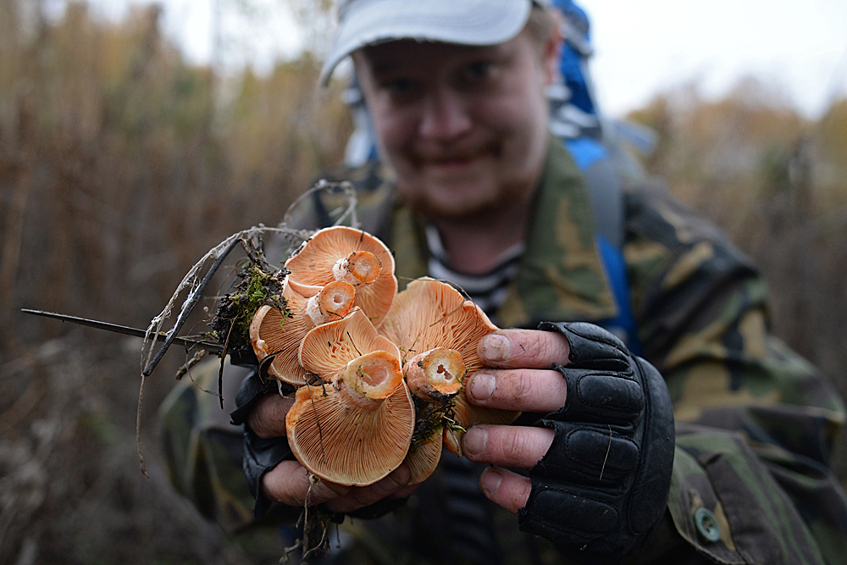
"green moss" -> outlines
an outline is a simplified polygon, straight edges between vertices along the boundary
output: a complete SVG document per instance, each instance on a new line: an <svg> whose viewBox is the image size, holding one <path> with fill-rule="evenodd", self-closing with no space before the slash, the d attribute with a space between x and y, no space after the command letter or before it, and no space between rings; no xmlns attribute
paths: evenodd
<svg viewBox="0 0 847 565"><path fill-rule="evenodd" d="M419 445L427 440L435 433L439 433L445 428L461 432L466 431L463 427L457 424L454 419L454 412L455 396L445 396L439 403L421 399L413 395L416 413L416 420L411 442L412 447Z"/></svg>
<svg viewBox="0 0 847 565"><path fill-rule="evenodd" d="M210 335L215 337L220 344L225 344L230 355L241 358L254 355L249 336L249 327L256 312L263 306L268 305L277 309L283 314L282 327L291 314L282 295L283 280L287 273L281 270L273 273L266 271L253 261L240 268L236 276L236 282L231 292L220 299L211 325L212 331Z"/></svg>

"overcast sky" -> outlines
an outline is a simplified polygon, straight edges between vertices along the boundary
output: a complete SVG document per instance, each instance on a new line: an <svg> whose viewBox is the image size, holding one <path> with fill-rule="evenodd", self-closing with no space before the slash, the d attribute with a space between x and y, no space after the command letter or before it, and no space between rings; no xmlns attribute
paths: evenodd
<svg viewBox="0 0 847 565"><path fill-rule="evenodd" d="M689 2L685 0L577 0L592 20L595 55L592 68L603 108L609 115L618 116L645 104L655 93L696 80L706 96L720 96L742 76L753 76L780 92L809 117L818 117L835 95L847 96L847 0L712 0L708 2ZM159 0L165 6L164 29L194 62L207 62L213 54L214 4L222 5L224 36L232 39L225 47L229 62L250 60L260 72L269 68L274 57L295 52L300 38L280 0ZM118 19L135 0L91 0L107 16ZM240 12L238 5L255 5L252 15ZM59 12L65 0L48 0Z"/></svg>

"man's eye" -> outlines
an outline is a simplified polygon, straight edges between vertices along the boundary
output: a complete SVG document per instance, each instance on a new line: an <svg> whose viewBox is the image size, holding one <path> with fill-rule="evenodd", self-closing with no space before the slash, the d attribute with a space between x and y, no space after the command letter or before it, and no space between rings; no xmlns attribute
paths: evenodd
<svg viewBox="0 0 847 565"><path fill-rule="evenodd" d="M403 78L398 78L387 81L384 85L385 88L394 94L406 94L412 91L414 87L414 83L412 80Z"/></svg>
<svg viewBox="0 0 847 565"><path fill-rule="evenodd" d="M465 78L469 80L478 80L486 78L490 74L492 66L490 62L486 61L479 61L469 64L465 69Z"/></svg>

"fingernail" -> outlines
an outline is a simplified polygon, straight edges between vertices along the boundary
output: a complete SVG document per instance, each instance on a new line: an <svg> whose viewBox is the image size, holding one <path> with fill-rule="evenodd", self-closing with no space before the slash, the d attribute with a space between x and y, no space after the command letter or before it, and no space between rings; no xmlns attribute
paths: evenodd
<svg viewBox="0 0 847 565"><path fill-rule="evenodd" d="M490 497L496 493L502 481L502 476L498 471L491 467L482 472L480 479L480 486L486 496Z"/></svg>
<svg viewBox="0 0 847 565"><path fill-rule="evenodd" d="M497 334L490 334L482 338L481 343L481 352L483 357L488 360L495 361L500 361L506 359L510 353L511 343L509 339L504 336Z"/></svg>
<svg viewBox="0 0 847 565"><path fill-rule="evenodd" d="M469 455L478 455L484 452L487 444L488 437L488 433L485 428L477 427L473 427L464 434L462 442L462 448L465 453Z"/></svg>
<svg viewBox="0 0 847 565"><path fill-rule="evenodd" d="M485 400L490 398L496 386L496 381L493 375L486 373L476 373L471 379L469 389L471 397L476 400Z"/></svg>

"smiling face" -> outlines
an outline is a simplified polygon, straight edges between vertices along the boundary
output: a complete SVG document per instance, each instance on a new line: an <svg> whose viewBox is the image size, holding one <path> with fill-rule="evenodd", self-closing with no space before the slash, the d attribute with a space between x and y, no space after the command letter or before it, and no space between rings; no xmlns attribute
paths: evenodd
<svg viewBox="0 0 847 565"><path fill-rule="evenodd" d="M383 156L397 173L399 195L412 207L434 217L458 219L482 215L493 210L501 211L530 201L543 168L548 140L548 107L544 90L554 77L557 44L554 39L543 45L527 29L504 44L479 47L401 40L364 48L353 56Z"/></svg>

